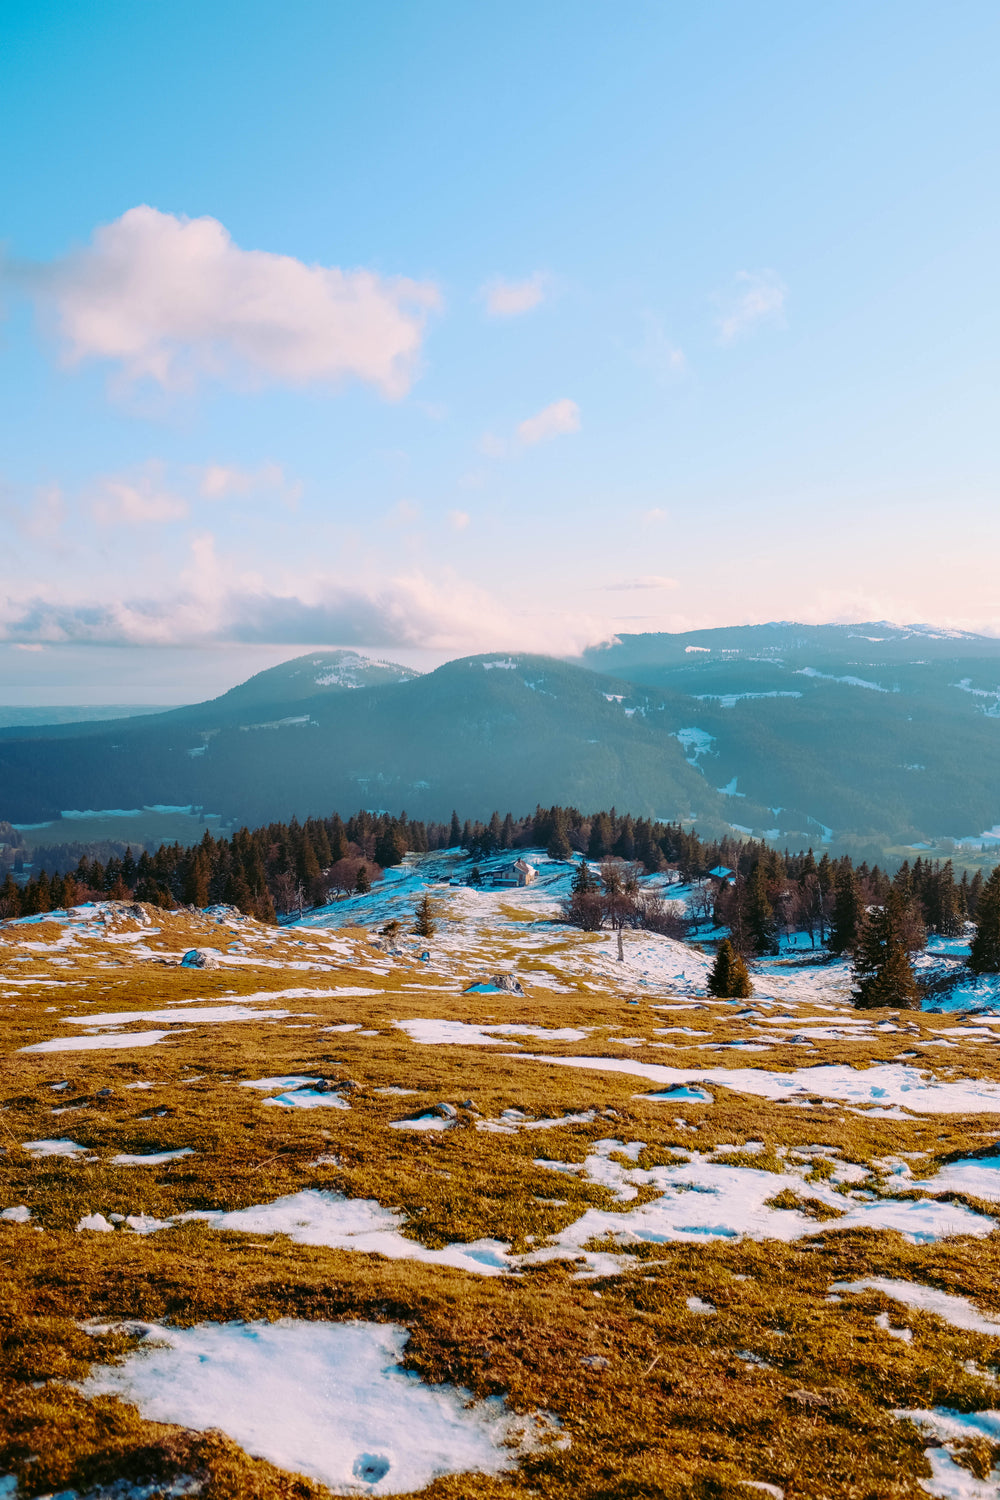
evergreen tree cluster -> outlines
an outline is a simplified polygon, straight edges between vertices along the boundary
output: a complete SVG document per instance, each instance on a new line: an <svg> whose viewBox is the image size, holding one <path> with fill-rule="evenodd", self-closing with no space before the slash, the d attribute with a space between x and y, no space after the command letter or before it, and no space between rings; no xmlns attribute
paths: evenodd
<svg viewBox="0 0 1000 1500"><path fill-rule="evenodd" d="M0 888L0 918L34 915L95 899L135 900L171 909L182 905L200 908L221 902L266 921L326 901L330 893L343 894L368 890L386 866L398 864L409 849L421 852L448 846L449 826L408 821L404 812L400 817L363 811L345 821L340 816L270 824L254 830L241 829L228 838L217 838L207 831L199 844L186 848L178 844L162 845L154 852L142 851L137 860L129 848L121 858L113 854L104 861L83 853L73 870L49 875L44 869L20 886L9 875Z"/></svg>

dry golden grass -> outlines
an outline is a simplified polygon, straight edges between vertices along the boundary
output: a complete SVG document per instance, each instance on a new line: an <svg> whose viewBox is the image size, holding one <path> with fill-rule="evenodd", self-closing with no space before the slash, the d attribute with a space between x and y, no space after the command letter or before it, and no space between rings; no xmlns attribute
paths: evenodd
<svg viewBox="0 0 1000 1500"><path fill-rule="evenodd" d="M149 913L158 934L124 918L103 936L67 946L59 923L0 928L0 1017L4 1054L0 1206L26 1204L32 1224L0 1223L0 1474L15 1473L26 1497L123 1478L199 1477L204 1496L321 1497L322 1487L247 1455L226 1437L149 1423L118 1399L85 1400L70 1384L129 1345L121 1332L94 1339L80 1330L82 1320L375 1319L408 1327L407 1363L427 1380L455 1382L480 1395L503 1392L514 1410L554 1412L572 1442L528 1457L509 1475L442 1478L422 1493L436 1497L540 1496L572 1500L750 1500L749 1479L782 1487L787 1500L882 1500L923 1495L925 1439L891 1414L896 1407L995 1407L996 1387L984 1372L997 1357L997 1341L894 1306L876 1292L826 1301L832 1280L898 1276L968 1296L1000 1317L1000 1235L914 1246L892 1232L839 1231L829 1208L785 1173L797 1150L819 1145L868 1170L871 1191L892 1190L873 1164L903 1152L923 1153L929 1166L997 1138L988 1117L876 1119L832 1105L794 1109L713 1086L714 1103L655 1104L638 1097L641 1079L520 1060L509 1047L419 1046L392 1023L424 1017L594 1029L585 1043L527 1042L545 1054L627 1055L615 1035L641 1038L628 1057L666 1065L793 1067L822 1060L860 1065L918 1051L918 1064L966 1077L998 1073L982 1044L922 1050L941 1018L914 1015L916 1032L820 1043L811 1054L778 1039L768 1053L691 1053L686 1044L761 1034L691 996L690 1010L654 1011L659 995L566 971L567 954L589 947L584 935L538 929L537 914L505 901L490 939L427 971L409 948L388 957L362 932L290 934L249 922L224 935L201 915ZM81 1216L243 1208L314 1187L403 1210L406 1234L428 1247L492 1236L522 1253L575 1220L589 1206L630 1211L598 1183L534 1165L537 1156L578 1164L606 1138L643 1143L642 1168L725 1144L727 1163L774 1172L774 1202L816 1215L815 1235L790 1245L749 1241L635 1245L620 1276L580 1280L571 1261L541 1263L516 1276L485 1278L434 1266L183 1224L150 1236L76 1232ZM293 1012L287 1019L195 1025L147 1048L30 1054L17 1049L78 1030L60 1017L302 988L328 993L260 1003ZM514 1106L537 1118L595 1109L593 1123L505 1135L477 1130L469 1109L449 1131L401 1132L389 1123L445 1100L460 1108L469 1098L485 1118ZM282 1111L238 1081L287 1073L354 1081L349 1110ZM453 983L517 965L528 922L537 936L524 997L461 995ZM189 948L239 940L249 950L242 965L188 971L156 961ZM88 1148L89 1161L31 1157L22 1142L66 1136ZM110 1156L185 1148L195 1154L159 1167L114 1167ZM873 1320L885 1307L915 1335L909 1345L886 1334ZM998 1455L979 1442L962 1461L982 1475ZM658 1034L667 1023L708 1032L696 1039ZM706 1317L686 1307L695 1295L718 1309ZM833 1169L815 1157L809 1177L819 1184ZM136 932L146 953L111 939ZM349 1022L377 1035L322 1030ZM390 1085L414 1089L406 1098L375 1092Z"/></svg>

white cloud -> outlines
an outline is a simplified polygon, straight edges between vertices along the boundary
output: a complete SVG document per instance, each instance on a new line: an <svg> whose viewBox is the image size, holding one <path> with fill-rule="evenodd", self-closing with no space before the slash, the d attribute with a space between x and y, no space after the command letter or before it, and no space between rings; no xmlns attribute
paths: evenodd
<svg viewBox="0 0 1000 1500"><path fill-rule="evenodd" d="M729 293L718 297L719 311L717 322L720 342L727 345L765 322L782 322L788 289L774 270L763 270L755 272L740 271L735 278L735 285Z"/></svg>
<svg viewBox="0 0 1000 1500"><path fill-rule="evenodd" d="M457 531L463 531L470 525L470 517L468 513L457 509L449 512L449 520L452 527Z"/></svg>
<svg viewBox="0 0 1000 1500"><path fill-rule="evenodd" d="M130 475L107 475L97 481L92 510L96 521L105 526L164 523L184 519L189 513L188 501L168 489L164 482L163 464L152 461Z"/></svg>
<svg viewBox="0 0 1000 1500"><path fill-rule="evenodd" d="M367 270L307 264L290 256L239 248L221 223L210 217L190 219L142 205L95 231L89 246L29 275L28 286L53 322L70 366L92 358L115 362L129 381L150 380L168 389L188 385L205 376L242 383L308 384L354 378L373 384L391 399L405 395L413 379L427 312L441 304L435 286L404 278L386 278Z"/></svg>
<svg viewBox="0 0 1000 1500"><path fill-rule="evenodd" d="M566 397L551 404L535 415L521 422L517 428L517 437L522 445L530 446L557 436L577 432L581 429L580 412L578 404Z"/></svg>
<svg viewBox="0 0 1000 1500"><path fill-rule="evenodd" d="M30 597L18 601L0 598L0 640L18 644L77 644L131 646L201 646L220 643L303 645L327 644L373 648L421 648L457 654L486 650L531 650L573 655L607 629L602 621L558 611L535 615L515 610L496 597L451 575L433 580L416 573L369 585L347 585L324 576L290 578L275 587L233 570L217 557L212 536L204 535L193 542L190 566L179 575L177 591L167 596L113 599Z"/></svg>
<svg viewBox="0 0 1000 1500"><path fill-rule="evenodd" d="M235 465L208 464L200 472L198 487L201 497L212 500L223 500L235 497L244 497L258 493L275 493L287 503L294 504L301 494L301 484L288 480L281 465L269 461L254 469L245 469Z"/></svg>
<svg viewBox="0 0 1000 1500"><path fill-rule="evenodd" d="M486 284L482 291L488 314L493 317L507 318L520 315L535 308L543 301L548 279L541 273L536 272L530 277L520 282L513 282L498 278Z"/></svg>

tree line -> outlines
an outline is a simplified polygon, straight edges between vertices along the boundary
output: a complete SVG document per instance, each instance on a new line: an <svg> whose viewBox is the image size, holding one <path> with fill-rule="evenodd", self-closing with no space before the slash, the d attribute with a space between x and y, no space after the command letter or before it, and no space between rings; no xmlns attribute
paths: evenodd
<svg viewBox="0 0 1000 1500"><path fill-rule="evenodd" d="M763 842L731 836L706 841L682 824L619 815L614 808L586 815L571 807L538 807L528 816L494 813L489 821L437 823L363 810L344 821L339 815L241 829L228 838L206 835L192 848L174 844L100 860L84 852L74 870L35 873L20 886L8 875L0 890L0 918L34 915L96 899L136 900L167 908L227 904L265 921L370 888L387 867L398 865L406 853L461 847L475 862L503 852L543 846L552 858L577 861L571 894L563 906L563 919L585 929L641 927L681 938L704 923L727 930L729 951L740 963L778 952L782 934L805 930L813 946L853 958L863 1003L890 1003L876 997L891 991L904 999L917 993L910 958L925 946L928 932L957 937L969 921L978 923L970 966L977 972L1000 972L1000 865L985 883L980 872L956 879L951 861L905 861L894 875L844 856L775 850ZM663 893L641 888L640 876L660 872L690 887L686 916Z"/></svg>

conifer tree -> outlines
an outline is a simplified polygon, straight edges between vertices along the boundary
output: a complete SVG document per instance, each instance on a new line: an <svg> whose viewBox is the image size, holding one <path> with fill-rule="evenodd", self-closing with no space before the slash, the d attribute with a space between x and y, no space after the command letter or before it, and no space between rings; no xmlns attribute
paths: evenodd
<svg viewBox="0 0 1000 1500"><path fill-rule="evenodd" d="M571 890L577 894L584 894L598 889L598 882L591 872L585 858L581 855L573 880Z"/></svg>
<svg viewBox="0 0 1000 1500"><path fill-rule="evenodd" d="M834 887L834 899L829 944L830 951L838 955L851 952L858 937L865 910L863 899L856 874L848 859L838 865Z"/></svg>
<svg viewBox="0 0 1000 1500"><path fill-rule="evenodd" d="M418 903L416 909L414 923L412 930L415 935L425 938L433 937L436 928L434 908L429 897L426 893Z"/></svg>
<svg viewBox="0 0 1000 1500"><path fill-rule="evenodd" d="M461 825L458 818L457 811L453 810L448 835L448 843L447 847L452 848L459 847L462 843L462 832Z"/></svg>
<svg viewBox="0 0 1000 1500"><path fill-rule="evenodd" d="M613 838L612 825L607 813L601 811L592 819L590 836L587 853L589 858L599 860L611 853Z"/></svg>
<svg viewBox="0 0 1000 1500"><path fill-rule="evenodd" d="M906 932L910 918L904 897L898 889L892 889L883 906L875 908L866 915L855 947L854 964L856 987L852 997L856 1008L874 1008L885 1006L909 1008L919 1001L919 988L911 966L907 949Z"/></svg>
<svg viewBox="0 0 1000 1500"><path fill-rule="evenodd" d="M571 858L573 851L567 835L565 814L558 808L551 836L548 841L547 850L549 857L555 860L567 860Z"/></svg>
<svg viewBox="0 0 1000 1500"><path fill-rule="evenodd" d="M728 937L720 944L713 967L708 977L707 988L709 993L718 998L749 998L752 993L752 985L744 960L734 949Z"/></svg>
<svg viewBox="0 0 1000 1500"><path fill-rule="evenodd" d="M366 863L362 862L358 869L355 884L355 892L358 894L365 894L371 891L371 882Z"/></svg>
<svg viewBox="0 0 1000 1500"><path fill-rule="evenodd" d="M386 818L376 837L374 853L375 862L384 868L396 866L401 863L406 852L406 844L399 825L392 819Z"/></svg>
<svg viewBox="0 0 1000 1500"><path fill-rule="evenodd" d="M976 973L1000 973L1000 865L997 865L983 885L978 899L976 915L976 931L971 944L969 967Z"/></svg>
<svg viewBox="0 0 1000 1500"><path fill-rule="evenodd" d="M777 952L778 947L774 910L769 895L765 863L763 859L755 865L747 884L746 923L753 952L760 955Z"/></svg>

